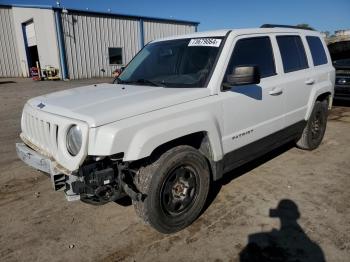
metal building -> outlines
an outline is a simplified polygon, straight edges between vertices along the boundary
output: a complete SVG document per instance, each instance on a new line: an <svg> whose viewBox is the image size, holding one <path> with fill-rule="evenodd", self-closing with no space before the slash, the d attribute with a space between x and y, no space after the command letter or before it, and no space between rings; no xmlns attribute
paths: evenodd
<svg viewBox="0 0 350 262"><path fill-rule="evenodd" d="M35 67L37 60L42 68L49 66L58 68L62 79L76 79L96 77L111 76L113 70L127 64L132 58L144 45L153 40L162 37L191 33L197 31L198 22L150 17L88 11L84 10L66 9L48 6L0 5L0 77L16 77L21 76L26 77L30 75L30 68Z"/></svg>
<svg viewBox="0 0 350 262"><path fill-rule="evenodd" d="M0 7L0 76L12 77L16 77L21 76L20 64L16 40L14 32L14 22L11 8L4 7Z"/></svg>

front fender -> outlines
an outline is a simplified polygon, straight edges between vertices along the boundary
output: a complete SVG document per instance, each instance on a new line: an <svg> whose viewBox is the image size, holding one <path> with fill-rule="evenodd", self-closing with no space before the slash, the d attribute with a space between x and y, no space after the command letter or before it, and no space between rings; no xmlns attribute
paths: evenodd
<svg viewBox="0 0 350 262"><path fill-rule="evenodd" d="M208 137L212 152L213 160L217 161L223 158L223 150L220 138L221 138L221 134L218 122L215 117L209 114L202 113L198 113L190 114L175 118L164 120L144 127L140 129L134 134L126 151L124 159L126 161L137 160L148 156L159 146L180 137L202 131L206 132Z"/></svg>

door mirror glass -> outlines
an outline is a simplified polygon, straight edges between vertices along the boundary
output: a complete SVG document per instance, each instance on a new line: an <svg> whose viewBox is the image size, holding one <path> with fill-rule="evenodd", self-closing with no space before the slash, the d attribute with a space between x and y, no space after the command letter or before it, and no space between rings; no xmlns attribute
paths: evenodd
<svg viewBox="0 0 350 262"><path fill-rule="evenodd" d="M233 68L233 72L230 74L228 74L223 84L224 91L230 89L234 86L246 85L259 84L260 82L260 75L259 68L256 66L237 66Z"/></svg>

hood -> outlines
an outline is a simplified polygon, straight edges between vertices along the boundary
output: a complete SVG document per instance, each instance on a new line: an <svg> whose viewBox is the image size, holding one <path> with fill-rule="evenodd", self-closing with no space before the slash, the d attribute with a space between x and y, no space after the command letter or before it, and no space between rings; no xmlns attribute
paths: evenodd
<svg viewBox="0 0 350 262"><path fill-rule="evenodd" d="M107 84L95 84L97 85L86 86L52 93L30 99L28 102L34 108L58 115L84 121L88 123L90 127L95 127L163 108L210 96L210 90L206 88L170 88L146 86Z"/></svg>

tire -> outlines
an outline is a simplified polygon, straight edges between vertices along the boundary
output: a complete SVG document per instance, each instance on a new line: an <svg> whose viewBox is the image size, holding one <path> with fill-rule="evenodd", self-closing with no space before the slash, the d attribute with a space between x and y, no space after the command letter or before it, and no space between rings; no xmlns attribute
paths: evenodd
<svg viewBox="0 0 350 262"><path fill-rule="evenodd" d="M133 201L135 211L142 220L153 227L159 232L167 234L177 232L191 224L199 215L205 204L209 190L210 178L209 166L203 155L191 146L178 146L167 151L151 164L145 167L140 168L134 179L135 185L139 191L146 195L144 201Z"/></svg>
<svg viewBox="0 0 350 262"><path fill-rule="evenodd" d="M326 128L328 112L328 104L326 100L322 101L316 101L312 112L303 131L301 138L296 143L298 148L306 150L313 150L317 148L321 144Z"/></svg>

